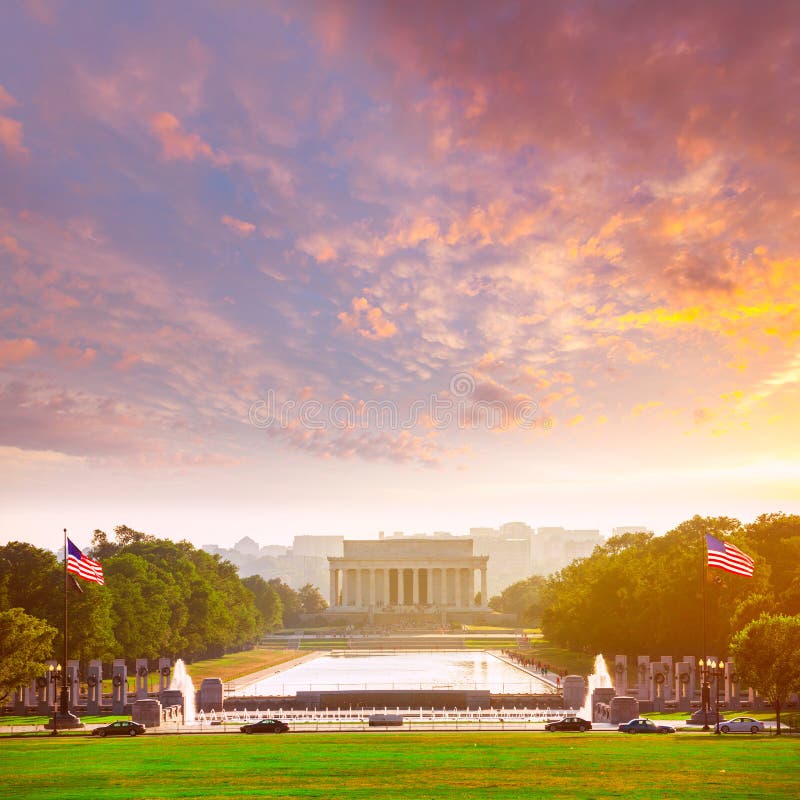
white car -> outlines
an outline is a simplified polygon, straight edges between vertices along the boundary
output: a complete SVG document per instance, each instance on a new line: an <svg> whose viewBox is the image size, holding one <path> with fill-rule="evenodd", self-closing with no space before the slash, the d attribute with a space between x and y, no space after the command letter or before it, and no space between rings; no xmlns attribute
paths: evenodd
<svg viewBox="0 0 800 800"><path fill-rule="evenodd" d="M720 730L722 734L741 732L754 734L765 731L764 723L759 720L742 716L726 721L720 723Z"/></svg>

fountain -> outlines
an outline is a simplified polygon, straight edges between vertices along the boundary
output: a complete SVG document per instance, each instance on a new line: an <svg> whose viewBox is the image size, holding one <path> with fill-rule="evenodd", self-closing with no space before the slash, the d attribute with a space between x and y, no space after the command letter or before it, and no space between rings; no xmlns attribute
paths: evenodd
<svg viewBox="0 0 800 800"><path fill-rule="evenodd" d="M604 659L602 655L598 654L595 659L593 672L588 678L588 688L584 704L580 712L580 716L585 719L589 720L593 719L592 697L595 690L599 688L612 688L612 682Z"/></svg>
<svg viewBox="0 0 800 800"><path fill-rule="evenodd" d="M182 659L177 659L169 688L170 691L175 690L180 691L183 697L184 717L184 724L194 724L195 720L195 689L191 678L186 670L186 667Z"/></svg>

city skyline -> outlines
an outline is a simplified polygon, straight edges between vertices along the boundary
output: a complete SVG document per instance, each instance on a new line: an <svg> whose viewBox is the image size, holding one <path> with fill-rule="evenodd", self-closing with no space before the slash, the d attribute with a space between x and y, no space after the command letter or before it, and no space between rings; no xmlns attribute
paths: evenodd
<svg viewBox="0 0 800 800"><path fill-rule="evenodd" d="M281 545L304 533L368 537L380 530L454 530L519 518L537 527L611 528L640 523L661 534L696 514L749 520L768 512L800 513L800 355L800 167L796 77L800 14L796 3L394 3L376 2L68 4L34 0L5 7L0 50L0 542L20 539L55 549L64 527L84 547L94 531L122 524L159 536L229 546L246 535Z"/></svg>

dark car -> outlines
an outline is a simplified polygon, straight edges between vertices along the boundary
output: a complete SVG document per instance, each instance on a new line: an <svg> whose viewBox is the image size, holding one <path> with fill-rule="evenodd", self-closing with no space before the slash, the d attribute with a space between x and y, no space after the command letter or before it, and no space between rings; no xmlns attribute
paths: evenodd
<svg viewBox="0 0 800 800"><path fill-rule="evenodd" d="M545 725L545 731L574 731L583 732L592 729L592 723L576 716L568 716L561 719L550 722Z"/></svg>
<svg viewBox="0 0 800 800"><path fill-rule="evenodd" d="M259 722L245 725L240 728L241 732L250 734L257 733L283 733L289 731L289 725L279 720L271 719L262 719Z"/></svg>
<svg viewBox="0 0 800 800"><path fill-rule="evenodd" d="M146 730L145 726L139 723L131 721L117 721L108 725L96 728L92 732L93 735L102 737L111 736L134 736L144 734Z"/></svg>
<svg viewBox="0 0 800 800"><path fill-rule="evenodd" d="M667 725L658 725L649 719L637 718L618 726L618 731L633 734L664 734L675 733L675 728Z"/></svg>

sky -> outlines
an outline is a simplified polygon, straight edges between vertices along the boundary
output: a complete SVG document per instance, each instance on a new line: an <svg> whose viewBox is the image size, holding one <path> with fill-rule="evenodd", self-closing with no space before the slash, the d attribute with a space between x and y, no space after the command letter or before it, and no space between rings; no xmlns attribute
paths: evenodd
<svg viewBox="0 0 800 800"><path fill-rule="evenodd" d="M579 528L643 524L661 533L697 513L752 519L764 512L800 513L800 112L800 6L794 2L250 2L67 2L32 0L3 5L0 54L0 541L20 540L55 549L64 526L79 545L120 524L169 538L228 545L247 535L261 543L289 543L296 533L372 537L380 530L465 532L511 520Z"/></svg>

